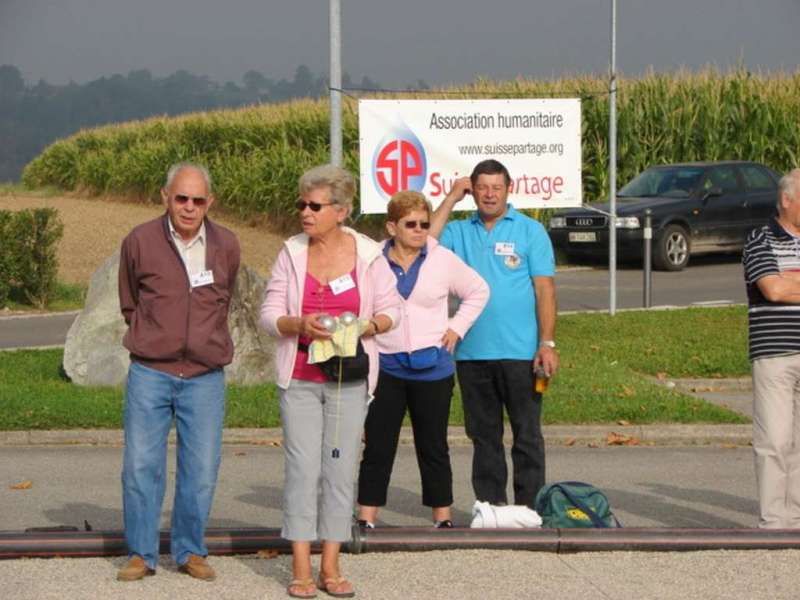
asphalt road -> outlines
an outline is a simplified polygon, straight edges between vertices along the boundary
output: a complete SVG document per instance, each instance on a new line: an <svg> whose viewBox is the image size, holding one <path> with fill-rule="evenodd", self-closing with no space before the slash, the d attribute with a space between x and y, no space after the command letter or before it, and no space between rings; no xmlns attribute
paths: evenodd
<svg viewBox="0 0 800 600"><path fill-rule="evenodd" d="M591 482L606 492L619 519L627 527L755 527L757 505L751 447L690 446L678 447L576 447L551 447L548 451L548 480L578 480ZM120 489L121 447L4 447L0 470L0 530L18 530L34 526L74 525L81 527L85 519L96 529L121 529L122 521ZM281 496L283 485L283 450L277 447L225 445L210 527L279 527L281 522ZM381 521L388 525L425 526L429 521L429 510L420 505L419 476L412 446L400 446L386 508L381 514ZM469 525L474 500L469 481L472 451L470 446L454 446L451 450L454 478L454 521L461 526ZM163 526L168 526L174 476L174 453L170 451L170 479L165 506ZM33 485L29 490L12 490L9 486L29 479Z"/></svg>
<svg viewBox="0 0 800 600"><path fill-rule="evenodd" d="M653 272L652 285L652 306L685 306L711 304L744 303L746 299L741 269L738 259L729 257L692 258L692 266L681 272ZM23 347L39 347L63 345L69 328L77 313L0 317L0 349ZM600 266L559 271L556 276L559 311L609 310L609 272ZM643 274L641 269L623 266L617 272L617 309L643 307Z"/></svg>
<svg viewBox="0 0 800 600"><path fill-rule="evenodd" d="M725 600L734 597L755 600L796 599L798 550L674 552L585 552L572 555L521 551L453 550L449 551L373 553L341 556L342 571L355 583L358 598L386 600L510 600L563 597L601 600L684 599ZM577 479L591 482L604 489L624 526L689 527L748 527L754 525L756 508L751 449L747 447L624 447L620 448L554 447L548 453L549 480ZM122 599L209 600L286 597L285 587L291 578L291 559L287 556L268 559L251 556L210 558L220 577L213 583L200 582L178 573L170 557L162 555L157 576L131 584L113 580L123 557L0 561L3 596L18 600L118 598ZM119 476L121 449L110 447L60 447L4 447L0 470L0 530L17 530L27 526L82 525L85 519L96 529L120 529L122 520ZM226 445L210 527L279 527L283 471L281 448ZM383 517L383 524L428 526L428 510L420 506L418 475L412 447L401 447ZM460 527L469 523L472 498L468 478L471 448L462 446L452 448L455 488L454 519ZM10 490L9 486L27 478L33 482L29 490ZM168 492L162 526L167 526L172 495ZM174 479L174 468L170 468L169 490Z"/></svg>

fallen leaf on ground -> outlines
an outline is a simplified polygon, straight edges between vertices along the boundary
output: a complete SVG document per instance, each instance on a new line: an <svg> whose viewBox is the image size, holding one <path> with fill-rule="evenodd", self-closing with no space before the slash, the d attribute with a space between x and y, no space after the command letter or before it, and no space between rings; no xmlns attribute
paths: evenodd
<svg viewBox="0 0 800 600"><path fill-rule="evenodd" d="M631 425L629 424L631 423L626 420L622 419L617 421L617 424L622 426L626 426Z"/></svg>
<svg viewBox="0 0 800 600"><path fill-rule="evenodd" d="M599 445L597 443L591 442L592 443L588 443L587 446L589 448L595 448L593 449L599 448Z"/></svg>
<svg viewBox="0 0 800 600"><path fill-rule="evenodd" d="M629 397L635 395L635 390L632 388L628 386L623 384L622 387L622 391L616 396L620 397Z"/></svg>
<svg viewBox="0 0 800 600"><path fill-rule="evenodd" d="M618 432L610 432L607 436L606 441L609 446L620 445L632 446L637 445L640 443L639 439L633 436L629 436L617 433Z"/></svg>
<svg viewBox="0 0 800 600"><path fill-rule="evenodd" d="M33 484L31 480L26 480L10 486L10 489L17 490L24 490L31 489Z"/></svg>
<svg viewBox="0 0 800 600"><path fill-rule="evenodd" d="M665 380L667 377L667 373L665 372L660 372L656 373L656 378L659 380Z"/></svg>
<svg viewBox="0 0 800 600"><path fill-rule="evenodd" d="M243 451L236 451L235 453L234 451L234 456L245 456L247 453Z"/></svg>
<svg viewBox="0 0 800 600"><path fill-rule="evenodd" d="M269 550L263 549L256 552L256 557L264 559L273 559L280 555L277 550Z"/></svg>
<svg viewBox="0 0 800 600"><path fill-rule="evenodd" d="M576 442L576 438L572 437L566 440L564 444L566 446L573 446Z"/></svg>

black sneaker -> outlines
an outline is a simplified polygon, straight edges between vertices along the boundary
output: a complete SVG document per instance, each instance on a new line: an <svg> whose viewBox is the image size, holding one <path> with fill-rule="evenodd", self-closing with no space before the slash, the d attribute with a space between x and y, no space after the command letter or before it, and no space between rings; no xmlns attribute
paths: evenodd
<svg viewBox="0 0 800 600"><path fill-rule="evenodd" d="M434 523L434 527L438 529L453 528L454 528L454 524L453 523L450 519L445 519L447 520L435 521Z"/></svg>
<svg viewBox="0 0 800 600"><path fill-rule="evenodd" d="M375 529L375 527L374 523L368 521L363 519L358 519L357 518L356 523L360 529Z"/></svg>

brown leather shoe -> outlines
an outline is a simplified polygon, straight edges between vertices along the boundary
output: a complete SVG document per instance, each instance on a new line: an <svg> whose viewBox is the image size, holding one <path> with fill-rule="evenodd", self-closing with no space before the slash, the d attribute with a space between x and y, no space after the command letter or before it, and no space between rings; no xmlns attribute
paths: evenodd
<svg viewBox="0 0 800 600"><path fill-rule="evenodd" d="M195 578L207 581L211 581L216 578L216 574L214 570L203 557L191 554L186 563L185 563L179 567L179 571L187 574Z"/></svg>
<svg viewBox="0 0 800 600"><path fill-rule="evenodd" d="M146 576L150 576L155 575L155 570L149 568L143 559L138 556L132 556L118 572L117 575L117 580L122 581L134 581L142 579Z"/></svg>

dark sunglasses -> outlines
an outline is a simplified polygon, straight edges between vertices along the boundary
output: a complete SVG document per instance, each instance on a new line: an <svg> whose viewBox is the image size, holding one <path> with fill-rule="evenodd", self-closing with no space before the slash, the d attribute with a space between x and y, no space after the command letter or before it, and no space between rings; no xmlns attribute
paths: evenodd
<svg viewBox="0 0 800 600"><path fill-rule="evenodd" d="M319 212L323 206L328 206L334 203L320 203L312 201L307 202L299 199L295 202L295 206L298 211L301 212L307 207L311 209L314 212Z"/></svg>
<svg viewBox="0 0 800 600"><path fill-rule="evenodd" d="M174 197L175 202L182 205L187 203L190 199L195 206L205 206L208 200L206 197L194 197L186 195L180 194L176 194Z"/></svg>
<svg viewBox="0 0 800 600"><path fill-rule="evenodd" d="M407 221L403 223L404 227L407 229L415 229L419 225L420 228L427 231L430 227L430 221L418 221L414 220L412 221Z"/></svg>

